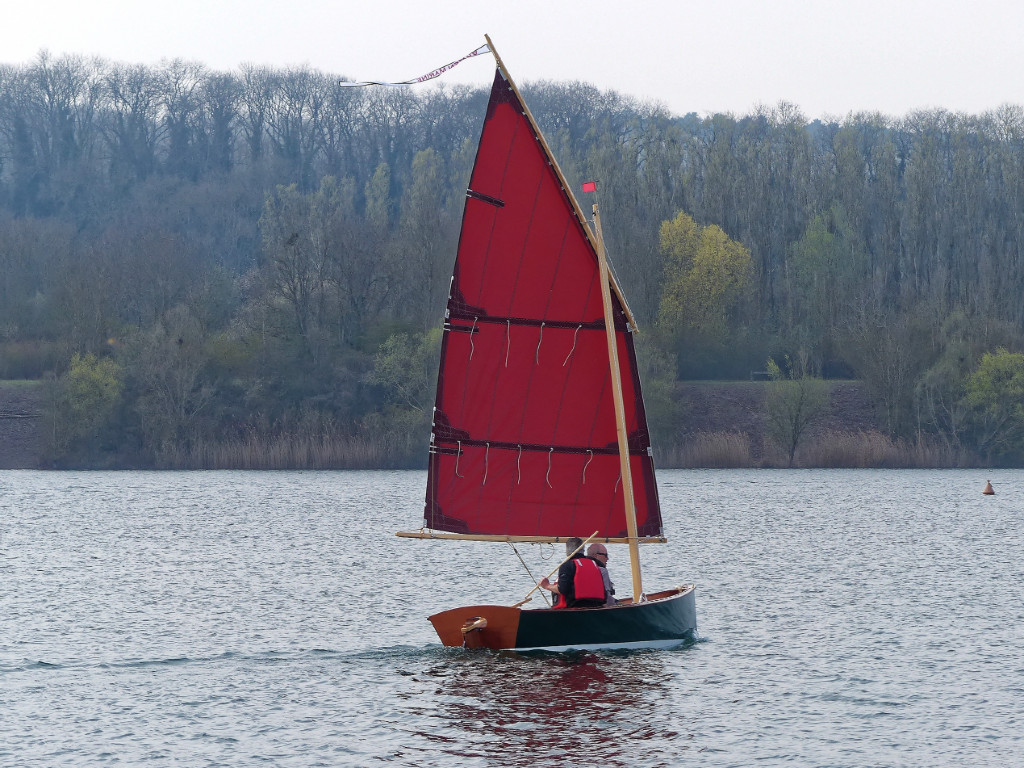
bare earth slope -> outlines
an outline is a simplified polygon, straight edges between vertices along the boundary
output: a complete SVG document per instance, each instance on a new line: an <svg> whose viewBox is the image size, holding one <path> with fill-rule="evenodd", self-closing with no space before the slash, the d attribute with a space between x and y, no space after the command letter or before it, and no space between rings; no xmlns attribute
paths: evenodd
<svg viewBox="0 0 1024 768"><path fill-rule="evenodd" d="M765 434L764 411L765 383L761 382L683 382L678 385L677 394L683 409L682 430L684 434L693 435L703 433L739 433L747 436L756 452L763 443ZM880 430L871 401L859 381L837 381L831 383L828 410L809 428L808 439L819 433L839 432L852 433Z"/></svg>
<svg viewBox="0 0 1024 768"><path fill-rule="evenodd" d="M41 407L41 394L38 387L4 384L0 384L0 469L20 469L35 468L39 466L42 421L40 417Z"/></svg>

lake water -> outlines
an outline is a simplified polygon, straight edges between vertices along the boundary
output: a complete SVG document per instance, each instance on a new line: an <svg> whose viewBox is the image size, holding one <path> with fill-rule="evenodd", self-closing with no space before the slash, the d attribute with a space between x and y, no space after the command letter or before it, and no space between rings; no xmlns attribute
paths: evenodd
<svg viewBox="0 0 1024 768"><path fill-rule="evenodd" d="M385 472L0 473L0 766L172 765L177 766L994 766L1020 765L1024 736L1024 471L717 470L659 473L668 544L643 547L645 583L651 589L696 582L700 641L673 651L524 655L444 649L425 617L466 602L516 602L532 584L509 545L405 540L391 534L420 525L425 472ZM558 563L554 547L525 545L520 551L538 578ZM630 579L624 547L611 546L610 569L623 594ZM993 498L980 494L986 479L997 489Z"/></svg>

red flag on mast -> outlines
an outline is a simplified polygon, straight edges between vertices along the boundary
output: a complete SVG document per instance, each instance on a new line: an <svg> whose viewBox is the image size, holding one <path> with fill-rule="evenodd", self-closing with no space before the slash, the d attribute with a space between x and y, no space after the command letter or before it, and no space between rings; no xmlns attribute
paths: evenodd
<svg viewBox="0 0 1024 768"><path fill-rule="evenodd" d="M597 186L597 181L591 181L589 182L584 182L582 185L582 191L585 193L596 192Z"/></svg>

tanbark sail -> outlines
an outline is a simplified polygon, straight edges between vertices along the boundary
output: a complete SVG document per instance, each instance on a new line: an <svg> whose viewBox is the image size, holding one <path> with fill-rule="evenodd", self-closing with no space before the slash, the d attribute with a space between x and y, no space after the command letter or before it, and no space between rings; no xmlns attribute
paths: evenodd
<svg viewBox="0 0 1024 768"><path fill-rule="evenodd" d="M599 538L624 538L627 531L597 255L586 227L514 89L499 68L496 73L466 203L447 311L434 415L425 512L425 527L454 533L549 537L588 536L597 531ZM639 536L660 536L662 524L630 320L617 293L612 302Z"/></svg>

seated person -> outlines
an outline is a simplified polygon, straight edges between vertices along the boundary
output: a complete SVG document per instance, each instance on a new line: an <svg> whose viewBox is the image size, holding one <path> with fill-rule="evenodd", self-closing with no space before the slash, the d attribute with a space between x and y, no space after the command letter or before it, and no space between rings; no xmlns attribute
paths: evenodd
<svg viewBox="0 0 1024 768"><path fill-rule="evenodd" d="M601 607L605 605L608 597L599 565L597 561L578 553L576 557L568 559L560 566L557 584L552 585L546 577L540 583L541 587L561 596L564 606L570 608L580 608ZM574 548L569 541L566 549L571 551L581 546L582 540ZM562 607L559 603L555 607Z"/></svg>
<svg viewBox="0 0 1024 768"><path fill-rule="evenodd" d="M571 537L566 540L566 557L571 557L582 551L584 542L580 537ZM555 588L553 592L552 608L563 608L567 607L565 599ZM542 581L541 586L550 589L550 581L546 587Z"/></svg>
<svg viewBox="0 0 1024 768"><path fill-rule="evenodd" d="M587 550L587 556L595 561L600 568L604 583L607 605L615 605L617 601L614 596L615 592L614 586L607 568L608 554L606 546L600 543L592 543Z"/></svg>

